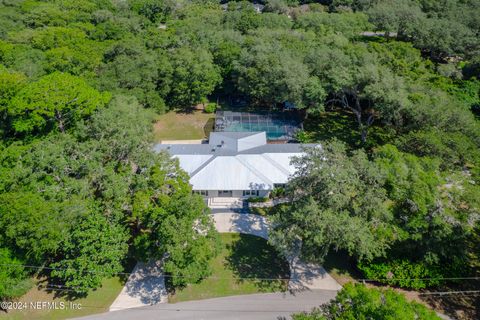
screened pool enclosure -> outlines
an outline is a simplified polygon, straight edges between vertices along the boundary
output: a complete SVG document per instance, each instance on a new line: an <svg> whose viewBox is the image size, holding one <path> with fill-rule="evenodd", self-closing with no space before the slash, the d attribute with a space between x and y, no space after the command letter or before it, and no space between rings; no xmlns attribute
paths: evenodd
<svg viewBox="0 0 480 320"><path fill-rule="evenodd" d="M297 115L293 112L267 113L234 112L228 111L217 111L215 121L215 131L220 132L254 132L265 131L268 140L284 140L289 141L294 139L295 134L300 128L301 123Z"/></svg>

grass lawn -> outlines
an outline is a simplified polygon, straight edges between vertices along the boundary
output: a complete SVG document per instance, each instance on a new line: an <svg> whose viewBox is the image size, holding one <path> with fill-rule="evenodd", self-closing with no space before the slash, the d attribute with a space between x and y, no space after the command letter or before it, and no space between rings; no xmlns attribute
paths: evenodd
<svg viewBox="0 0 480 320"><path fill-rule="evenodd" d="M212 275L199 283L189 285L181 289L177 289L175 293L170 295L169 302L174 303L184 301L210 298L234 295L258 293L287 291L287 280L264 280L244 279L240 280L237 278L253 278L284 279L289 278L289 269L287 261L280 257L272 246L269 245L266 240L255 236L232 233L225 233L220 235L222 244L220 253L211 263L211 267L213 271Z"/></svg>
<svg viewBox="0 0 480 320"><path fill-rule="evenodd" d="M92 292L85 298L76 299L71 302L81 305L81 309L77 310L70 309L60 310L35 310L31 309L23 310L12 310L8 313L0 312L0 320L5 319L19 320L22 319L35 320L66 319L76 317L85 316L90 314L106 312L111 304L123 288L124 282L118 277L113 277L103 281L102 287ZM19 301L28 303L33 302L56 302L58 306L62 300L67 306L70 302L67 297L55 297L55 294L59 292L55 290L49 292L44 289L40 289L36 286L25 294ZM34 281L38 284L38 279Z"/></svg>
<svg viewBox="0 0 480 320"><path fill-rule="evenodd" d="M172 111L158 117L158 121L154 124L154 133L155 141L168 140L191 140L202 139L208 136L213 127L213 120L215 116L214 114L208 114L201 111L194 111L190 113L179 113Z"/></svg>

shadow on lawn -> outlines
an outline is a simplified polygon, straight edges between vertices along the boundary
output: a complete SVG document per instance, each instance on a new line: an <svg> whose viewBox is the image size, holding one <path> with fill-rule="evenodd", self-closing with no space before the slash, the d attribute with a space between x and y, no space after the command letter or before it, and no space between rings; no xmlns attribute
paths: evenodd
<svg viewBox="0 0 480 320"><path fill-rule="evenodd" d="M236 281L240 283L246 281L252 282L261 292L286 291L288 282L289 274L289 269L287 261L280 256L272 246L268 244L266 240L255 236L247 235L240 235L240 239L227 246L227 248L230 252L226 259L225 266L233 271L235 277L242 278Z"/></svg>
<svg viewBox="0 0 480 320"><path fill-rule="evenodd" d="M204 134L206 138L208 138L210 134L210 133L214 131L215 123L215 118L213 117L211 118L209 118L203 128Z"/></svg>
<svg viewBox="0 0 480 320"><path fill-rule="evenodd" d="M313 115L304 121L304 129L310 136L312 141L323 141L335 138L346 143L349 147L354 149L362 147L359 130L353 114L342 110L332 110L317 115ZM378 126L376 123L369 128L366 144L363 147L369 148L386 143L387 141L391 141L394 136L394 132L387 127Z"/></svg>

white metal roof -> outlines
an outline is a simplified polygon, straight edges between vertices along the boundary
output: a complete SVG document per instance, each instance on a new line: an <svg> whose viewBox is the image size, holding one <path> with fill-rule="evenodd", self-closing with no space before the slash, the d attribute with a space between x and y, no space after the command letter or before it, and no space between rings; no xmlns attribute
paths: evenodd
<svg viewBox="0 0 480 320"><path fill-rule="evenodd" d="M190 182L192 185L194 190L241 190L258 189L260 190L272 188L269 182L265 179L249 168L235 156L221 156L214 159L198 172L195 175L191 176Z"/></svg>
<svg viewBox="0 0 480 320"><path fill-rule="evenodd" d="M210 159L194 159L201 156L177 156L180 160L180 166L191 175L190 182L194 190L272 190L275 183L286 183L295 171L295 168L289 164L289 159L294 156L301 156L300 152L293 154L275 154L275 158L265 155L245 154L241 154L234 156L220 156Z"/></svg>
<svg viewBox="0 0 480 320"><path fill-rule="evenodd" d="M173 156L179 159L180 166L190 175L190 182L194 190L272 190L275 184L286 183L295 172L295 168L290 162L294 156L300 156L304 153L303 146L309 145L291 144L267 144L264 132L258 133L237 133L224 132L211 134L209 144L195 145L178 145L172 144L155 146L156 151L166 150Z"/></svg>
<svg viewBox="0 0 480 320"><path fill-rule="evenodd" d="M191 154L193 155L180 154L182 155L176 155L175 157L179 159L180 167L184 170L190 175L202 165L206 162L211 158L214 156L212 155L197 155Z"/></svg>

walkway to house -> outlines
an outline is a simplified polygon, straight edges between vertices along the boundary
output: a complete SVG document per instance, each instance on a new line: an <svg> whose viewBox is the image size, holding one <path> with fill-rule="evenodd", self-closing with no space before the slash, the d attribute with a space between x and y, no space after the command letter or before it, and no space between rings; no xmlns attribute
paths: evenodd
<svg viewBox="0 0 480 320"><path fill-rule="evenodd" d="M301 261L298 257L298 253L292 253L288 259L290 265L291 279L289 282L289 287L290 291L301 291L317 289L332 290L340 290L341 286L329 275L323 267L318 265ZM268 222L266 218L258 215L233 212L226 210L224 212L212 214L216 228L220 233L231 232L235 232L254 235L268 240Z"/></svg>

